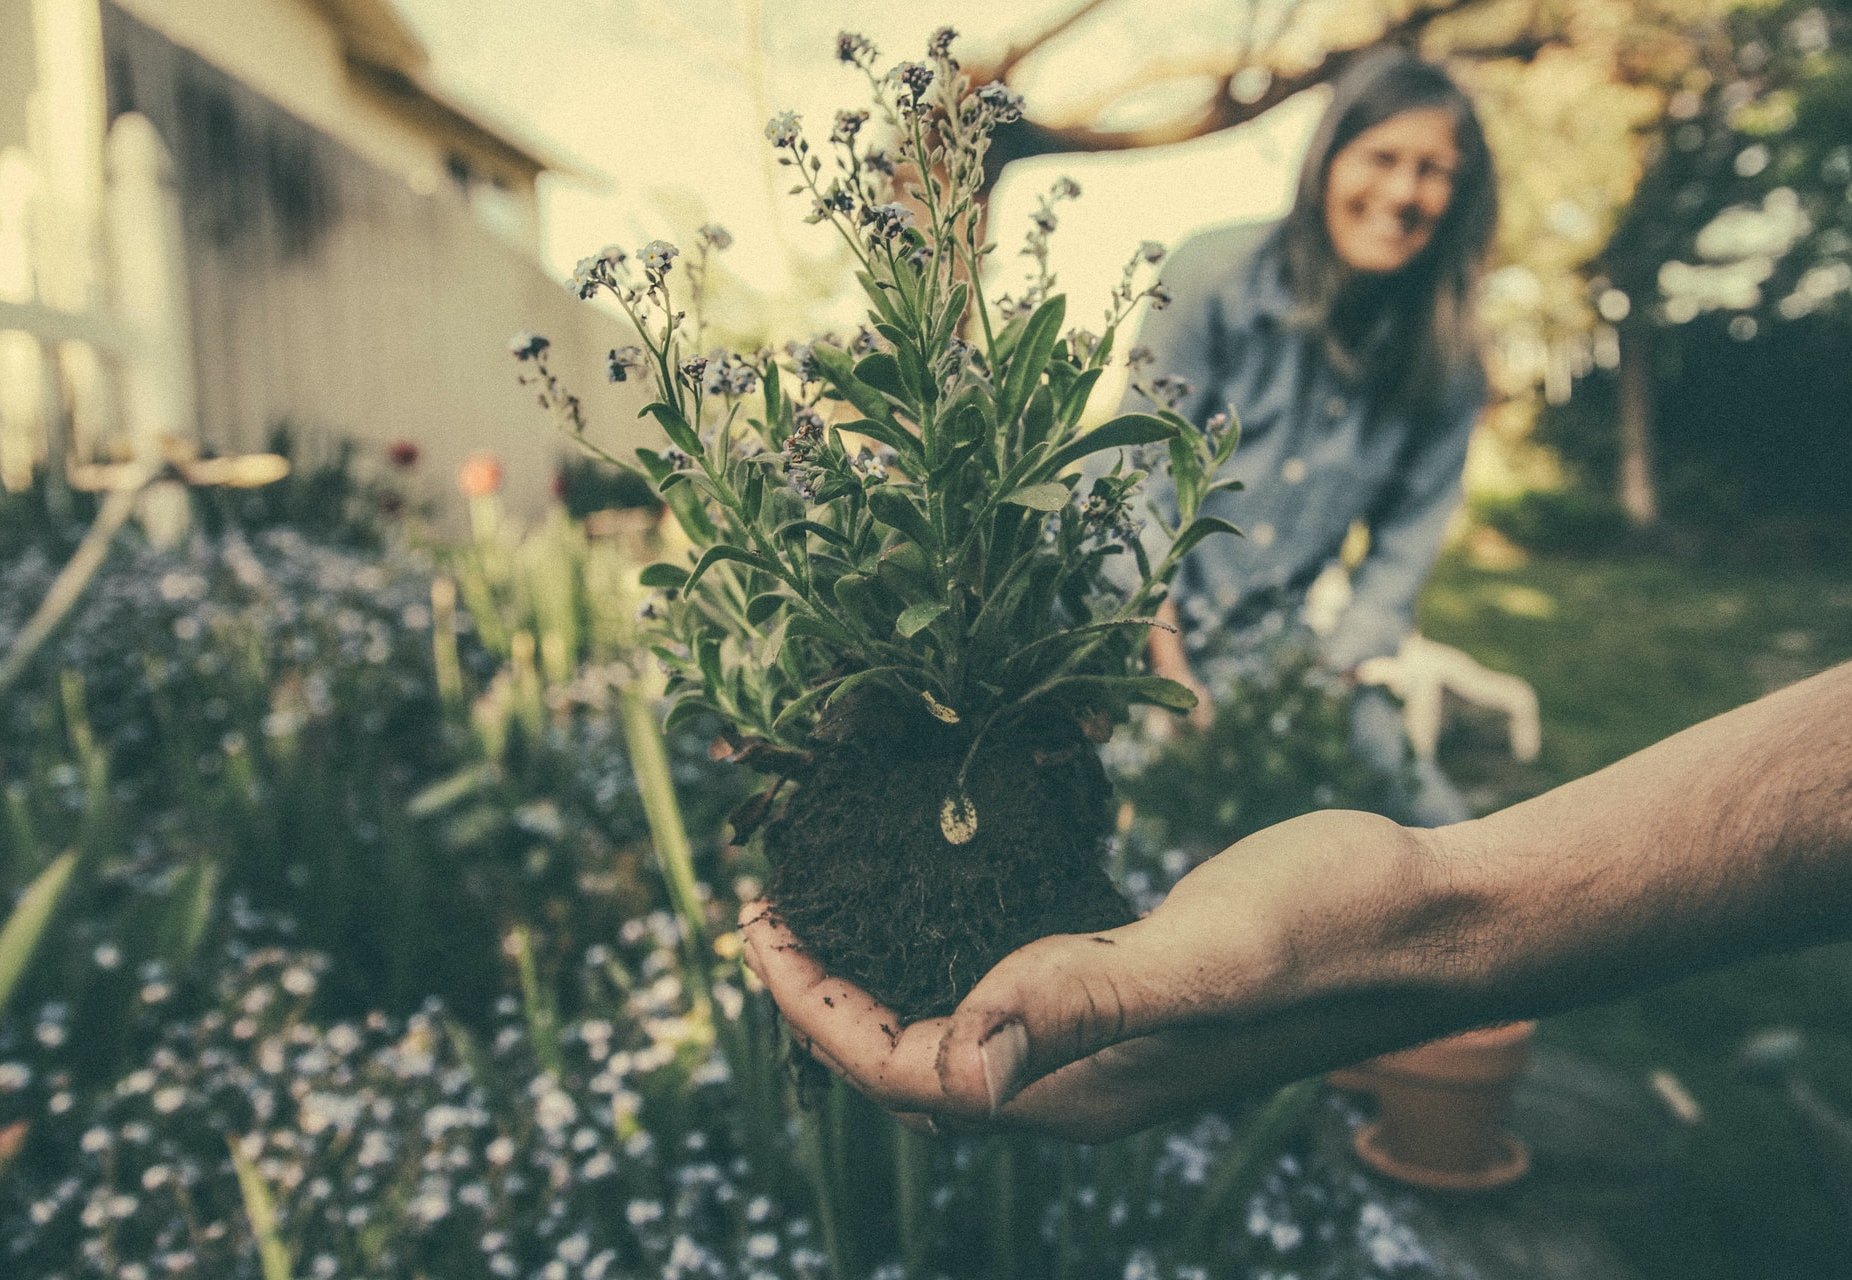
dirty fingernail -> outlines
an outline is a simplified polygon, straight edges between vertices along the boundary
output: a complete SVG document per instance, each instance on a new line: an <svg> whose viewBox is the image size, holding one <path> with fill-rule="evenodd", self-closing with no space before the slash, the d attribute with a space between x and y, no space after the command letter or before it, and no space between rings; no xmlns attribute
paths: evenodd
<svg viewBox="0 0 1852 1280"><path fill-rule="evenodd" d="M1009 1021L994 1029L977 1047L991 1114L995 1115L1020 1089L1019 1079L1028 1055L1029 1043L1026 1029L1020 1022Z"/></svg>

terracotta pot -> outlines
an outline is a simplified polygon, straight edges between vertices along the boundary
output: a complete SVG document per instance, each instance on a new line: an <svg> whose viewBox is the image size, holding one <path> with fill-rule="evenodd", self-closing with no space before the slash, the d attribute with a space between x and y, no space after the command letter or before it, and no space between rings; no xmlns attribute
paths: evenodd
<svg viewBox="0 0 1852 1280"><path fill-rule="evenodd" d="M1531 1157L1523 1142L1502 1128L1516 1082L1527 1066L1535 1022L1525 1021L1464 1033L1386 1055L1327 1077L1335 1086L1374 1095L1377 1105L1376 1120L1359 1128L1353 1138L1356 1154L1369 1166L1400 1181L1433 1190L1482 1191L1509 1185L1528 1172Z"/></svg>

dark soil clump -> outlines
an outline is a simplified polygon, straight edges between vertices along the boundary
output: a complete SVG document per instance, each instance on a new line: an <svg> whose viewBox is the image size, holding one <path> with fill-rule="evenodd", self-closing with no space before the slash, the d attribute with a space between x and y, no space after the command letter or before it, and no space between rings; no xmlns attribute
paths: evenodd
<svg viewBox="0 0 1852 1280"><path fill-rule="evenodd" d="M1042 936L1114 928L1136 917L1103 870L1102 856L1113 813L1112 790L1094 751L1071 727L1024 726L992 734L966 774L966 789L978 811L977 835L962 846L948 843L940 828L940 806L950 791L969 740L915 714L897 717L910 732L861 732L819 750L781 816L766 827L770 899L808 953L827 970L859 985L908 1022L949 1013L982 975L1010 952Z"/></svg>

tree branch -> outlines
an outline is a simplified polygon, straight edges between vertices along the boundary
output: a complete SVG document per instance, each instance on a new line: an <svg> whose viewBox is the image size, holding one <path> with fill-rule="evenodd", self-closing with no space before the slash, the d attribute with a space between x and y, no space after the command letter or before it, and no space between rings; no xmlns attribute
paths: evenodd
<svg viewBox="0 0 1852 1280"><path fill-rule="evenodd" d="M1413 10L1387 26L1371 44L1329 51L1317 62L1284 75L1275 68L1263 93L1241 102L1229 93L1236 75L1257 64L1247 57L1208 56L1150 65L1056 121L1025 119L998 129L986 160L988 190L1008 162L1039 155L1129 150L1189 141L1251 121L1301 92L1334 79L1371 48L1386 43L1413 45L1436 19L1482 4L1487 0L1443 0ZM1195 77L1214 79L1213 87L1195 110L1129 129L1102 129L1093 124L1114 102L1151 85ZM1544 47L1564 41L1562 36L1528 34L1502 44L1456 50L1451 56L1472 60L1533 59ZM1077 9L1059 27L1080 16ZM1103 0L1082 7L1095 10Z"/></svg>
<svg viewBox="0 0 1852 1280"><path fill-rule="evenodd" d="M1051 22L1037 32L1014 40L995 63L972 69L973 83L984 83L990 80L1006 81L1020 63L1088 17L1111 4L1114 0L1086 0Z"/></svg>

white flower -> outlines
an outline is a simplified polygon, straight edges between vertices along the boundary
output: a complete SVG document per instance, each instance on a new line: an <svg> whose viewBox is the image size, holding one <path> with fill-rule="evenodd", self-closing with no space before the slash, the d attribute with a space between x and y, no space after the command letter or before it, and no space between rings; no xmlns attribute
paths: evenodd
<svg viewBox="0 0 1852 1280"><path fill-rule="evenodd" d="M773 117L768 123L765 129L765 136L777 148L788 148L794 146L799 138L801 117L794 111L785 111Z"/></svg>
<svg viewBox="0 0 1852 1280"><path fill-rule="evenodd" d="M577 1118L577 1109L571 1098L561 1090L551 1089L542 1094L537 1101L534 1112L536 1123L549 1135L556 1135Z"/></svg>
<svg viewBox="0 0 1852 1280"><path fill-rule="evenodd" d="M671 268L672 260L679 255L679 250L674 244L658 239L649 242L640 253L646 272L655 276L665 275Z"/></svg>

